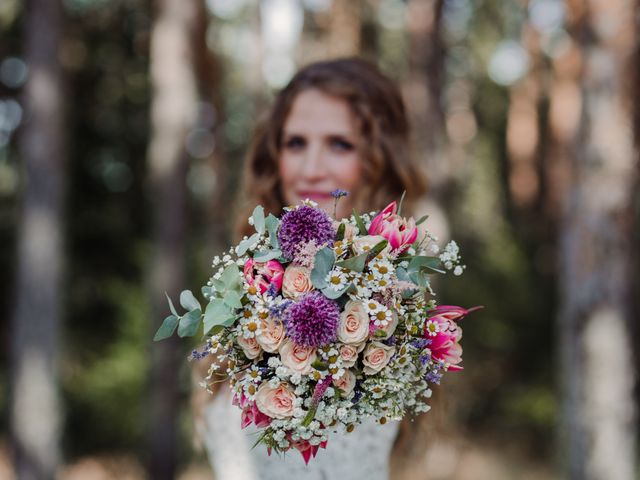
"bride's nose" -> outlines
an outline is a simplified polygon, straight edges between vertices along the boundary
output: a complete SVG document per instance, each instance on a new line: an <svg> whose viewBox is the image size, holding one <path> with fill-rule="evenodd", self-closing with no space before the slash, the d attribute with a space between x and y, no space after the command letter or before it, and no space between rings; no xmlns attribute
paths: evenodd
<svg viewBox="0 0 640 480"><path fill-rule="evenodd" d="M302 170L302 174L305 179L315 179L322 178L326 173L326 164L324 156L324 150L321 144L313 144L307 149Z"/></svg>

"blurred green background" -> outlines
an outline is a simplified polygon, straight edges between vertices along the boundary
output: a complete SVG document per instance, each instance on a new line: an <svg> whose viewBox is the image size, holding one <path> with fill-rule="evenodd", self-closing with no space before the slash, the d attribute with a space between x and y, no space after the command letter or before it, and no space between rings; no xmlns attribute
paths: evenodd
<svg viewBox="0 0 640 480"><path fill-rule="evenodd" d="M154 478L150 425L178 420L178 440L169 454L177 477L210 478L203 455L191 447L189 342L162 348L151 344L151 336L166 313L162 291L181 287L196 289L208 278L210 259L228 244L234 220L228 208L237 189L244 155L256 121L300 65L334 56L360 55L376 63L401 86L413 121L415 156L430 178L429 206L435 210L435 226L459 242L468 271L461 277L447 277L438 285L441 304L485 305L485 309L464 321L465 370L444 380L446 419L442 441L423 478L639 478L635 476L582 476L599 457L593 447L573 449L574 410L582 408L570 378L589 378L590 355L607 364L607 352L624 350L626 361L611 364L610 376L629 380L621 390L630 415L622 421L623 443L631 453L618 462L638 465L635 375L637 346L639 211L638 166L640 31L634 2L463 0L183 0L67 0L57 5L60 17L47 17L47 23L59 29L53 65L61 68L60 110L56 119L66 146L49 167L63 180L59 227L62 235L57 352L61 456L55 463L60 478ZM21 137L32 119L27 99L40 59L32 59L28 45L50 41L29 17L47 14L43 1L4 0L0 7L0 271L0 309L7 321L1 323L0 376L0 478L13 478L11 386L11 350L21 349L15 324L30 321L41 332L49 326L39 318L19 317L21 232L26 199L42 164L31 164ZM604 304L621 311L624 342L592 352L581 343L590 314ZM163 355L176 365L164 378L177 386L174 418L159 418L151 399L162 387L151 373ZM151 111L172 84L191 88L177 91L175 109ZM155 269L174 254L180 274L167 281ZM173 163L168 177L150 144L165 141L159 148ZM576 435L597 435L597 426L581 425ZM162 61L174 54L171 41L180 43L174 63ZM27 298L46 284L29 283ZM611 409L621 402L612 390ZM180 112L181 102L188 102L188 116Z"/></svg>

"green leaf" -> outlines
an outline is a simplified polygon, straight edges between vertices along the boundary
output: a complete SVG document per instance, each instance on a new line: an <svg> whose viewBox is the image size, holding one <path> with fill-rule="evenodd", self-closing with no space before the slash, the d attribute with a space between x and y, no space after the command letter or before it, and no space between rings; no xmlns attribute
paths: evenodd
<svg viewBox="0 0 640 480"><path fill-rule="evenodd" d="M219 292L223 292L226 290L226 286L223 281L222 281L218 279L212 279L211 281L215 291Z"/></svg>
<svg viewBox="0 0 640 480"><path fill-rule="evenodd" d="M308 426L313 420L315 416L317 408L316 406L312 406L309 410L307 414L304 418L301 424L304 426Z"/></svg>
<svg viewBox="0 0 640 480"><path fill-rule="evenodd" d="M374 258L387 247L388 243L389 242L385 239L375 245L367 252L369 259L373 259Z"/></svg>
<svg viewBox="0 0 640 480"><path fill-rule="evenodd" d="M341 267L347 269L358 272L362 272L365 267L367 262L372 259L380 253L387 246L388 242L387 240L383 240L377 244L368 251L364 253L359 255L336 263L336 265Z"/></svg>
<svg viewBox="0 0 640 480"><path fill-rule="evenodd" d="M416 221L416 226L420 225L421 224L429 218L429 215L425 215L420 218L420 219Z"/></svg>
<svg viewBox="0 0 640 480"><path fill-rule="evenodd" d="M397 211L397 215L401 215L404 199L406 194L406 190L404 190L402 194L401 198L399 202Z"/></svg>
<svg viewBox="0 0 640 480"><path fill-rule="evenodd" d="M331 248L325 247L316 253L314 265L310 276L313 284L316 288L321 289L327 286L326 277L333 267L335 260L335 253Z"/></svg>
<svg viewBox="0 0 640 480"><path fill-rule="evenodd" d="M216 335L223 331L225 327L224 325L216 325L212 327L212 328L209 332L205 332L205 334L210 333L210 335Z"/></svg>
<svg viewBox="0 0 640 480"><path fill-rule="evenodd" d="M383 338L387 336L388 334L385 330L381 329L378 329L374 331L374 337L381 338Z"/></svg>
<svg viewBox="0 0 640 480"><path fill-rule="evenodd" d="M179 320L178 331L178 335L181 337L187 337L194 336L197 332L200 324L200 320L202 316L200 309L196 309L191 311L187 313Z"/></svg>
<svg viewBox="0 0 640 480"><path fill-rule="evenodd" d="M410 261L407 269L410 274L413 271L418 271L423 268L428 268L433 269L437 267L441 263L439 257L420 256L416 256Z"/></svg>
<svg viewBox="0 0 640 480"><path fill-rule="evenodd" d="M264 209L261 205L257 205L252 214L253 221L255 229L259 234L263 234L265 230L265 224Z"/></svg>
<svg viewBox="0 0 640 480"><path fill-rule="evenodd" d="M281 250L277 249L273 249L275 250L261 251L256 253L253 258L255 262L266 262L273 259L279 258L282 254Z"/></svg>
<svg viewBox="0 0 640 480"><path fill-rule="evenodd" d="M316 360L310 365L314 368L319 371L326 371L328 368L328 364L320 360Z"/></svg>
<svg viewBox="0 0 640 480"><path fill-rule="evenodd" d="M241 284L240 271L238 267L234 262L226 267L221 276L220 280L225 286L224 290L233 290L242 285Z"/></svg>
<svg viewBox="0 0 640 480"><path fill-rule="evenodd" d="M279 221L273 214L269 214L265 221L266 228L268 232L271 245L274 249L279 249L279 242L277 236L277 230L279 225Z"/></svg>
<svg viewBox="0 0 640 480"><path fill-rule="evenodd" d="M173 304L172 301L166 292L165 292L169 305L170 310L173 315L177 317L179 317Z"/></svg>
<svg viewBox="0 0 640 480"><path fill-rule="evenodd" d="M357 210L353 209L353 215L354 217L359 230L360 235L368 235L368 233L365 225L361 217L356 211Z"/></svg>
<svg viewBox="0 0 640 480"><path fill-rule="evenodd" d="M196 310L197 309L201 309L200 303L198 301L190 290L184 290L180 295L180 305L188 311Z"/></svg>
<svg viewBox="0 0 640 480"><path fill-rule="evenodd" d="M230 307L234 309L242 308L241 297L237 292L233 290L228 290L225 294L223 298L224 303Z"/></svg>
<svg viewBox="0 0 640 480"><path fill-rule="evenodd" d="M333 300L339 298L351 288L354 284L350 283L341 289L337 291L330 287L326 287L322 289L322 293L328 298Z"/></svg>
<svg viewBox="0 0 640 480"><path fill-rule="evenodd" d="M401 267L397 267L395 272L398 279L399 280L404 281L411 282L411 280L407 271L407 270Z"/></svg>
<svg viewBox="0 0 640 480"><path fill-rule="evenodd" d="M344 223L340 223L336 235L336 239L337 241L341 241L344 239L345 229L346 231L346 226Z"/></svg>
<svg viewBox="0 0 640 480"><path fill-rule="evenodd" d="M236 253L239 257L246 253L248 249L256 244L260 238L260 233L255 233L248 238L240 242L237 248Z"/></svg>
<svg viewBox="0 0 640 480"><path fill-rule="evenodd" d="M172 336L178 324L178 317L175 315L171 315L165 318L161 326L156 333L153 340L158 341Z"/></svg>
<svg viewBox="0 0 640 480"><path fill-rule="evenodd" d="M204 334L206 334L216 326L231 326L235 320L235 316L231 308L227 306L222 298L212 300L207 306L204 316Z"/></svg>
<svg viewBox="0 0 640 480"><path fill-rule="evenodd" d="M368 251L364 253L348 259L337 262L336 265L343 268L353 271L358 272L362 272L364 269L368 255Z"/></svg>

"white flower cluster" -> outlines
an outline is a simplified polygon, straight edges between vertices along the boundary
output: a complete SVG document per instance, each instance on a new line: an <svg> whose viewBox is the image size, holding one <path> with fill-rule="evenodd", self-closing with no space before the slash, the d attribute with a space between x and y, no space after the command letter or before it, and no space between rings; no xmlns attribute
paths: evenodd
<svg viewBox="0 0 640 480"><path fill-rule="evenodd" d="M440 259L444 267L448 270L453 270L454 275L458 276L462 274L467 265L460 265L461 258L459 252L459 248L456 242L452 240L446 245L444 250L439 256Z"/></svg>

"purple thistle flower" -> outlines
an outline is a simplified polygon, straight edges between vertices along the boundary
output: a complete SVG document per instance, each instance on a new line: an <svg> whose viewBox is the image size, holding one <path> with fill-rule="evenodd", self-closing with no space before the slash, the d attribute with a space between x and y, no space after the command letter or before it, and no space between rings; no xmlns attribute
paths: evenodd
<svg viewBox="0 0 640 480"><path fill-rule="evenodd" d="M337 189L331 192L330 191L331 196L332 196L337 199L347 196L349 193L350 192L341 189Z"/></svg>
<svg viewBox="0 0 640 480"><path fill-rule="evenodd" d="M438 385L440 384L440 381L443 375L436 370L437 371L431 371L425 375L425 380L428 382Z"/></svg>
<svg viewBox="0 0 640 480"><path fill-rule="evenodd" d="M286 310L284 322L286 326L287 334L296 344L309 347L319 347L328 344L336 339L340 313L338 304L324 296L321 292L315 291L306 294L297 302L292 305Z"/></svg>
<svg viewBox="0 0 640 480"><path fill-rule="evenodd" d="M278 319L282 320L285 310L294 302L290 300L286 300L278 305L274 305L270 306L269 311L270 315Z"/></svg>
<svg viewBox="0 0 640 480"><path fill-rule="evenodd" d="M288 212L282 217L278 237L281 249L286 258L293 259L298 249L303 245L313 240L318 245L328 244L331 247L335 238L335 232L330 217L322 210L307 205L303 205Z"/></svg>

